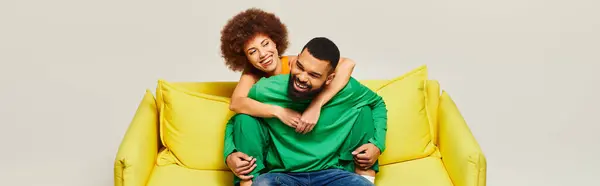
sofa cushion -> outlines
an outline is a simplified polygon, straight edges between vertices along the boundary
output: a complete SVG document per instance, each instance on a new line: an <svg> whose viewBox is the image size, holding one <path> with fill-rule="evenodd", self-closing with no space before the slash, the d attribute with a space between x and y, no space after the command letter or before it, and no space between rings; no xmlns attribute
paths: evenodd
<svg viewBox="0 0 600 186"><path fill-rule="evenodd" d="M413 186L453 186L452 182L446 171L444 166L440 158L430 157L409 161L382 166L380 167L380 171L376 177L375 185L390 185Z"/></svg>
<svg viewBox="0 0 600 186"><path fill-rule="evenodd" d="M432 137L433 144L437 146L438 130L438 124L437 120L438 114L438 110L440 95L440 86L438 81L434 80L427 80L426 82L425 80L426 96L426 104L428 120L430 125L430 129Z"/></svg>
<svg viewBox="0 0 600 186"><path fill-rule="evenodd" d="M175 164L169 164L171 165L160 166L156 166L150 176L148 181L147 186L201 186L205 185L210 186L229 186L233 184L233 174L227 171L211 170L198 170L186 168Z"/></svg>
<svg viewBox="0 0 600 186"><path fill-rule="evenodd" d="M426 110L426 97L427 91L424 82L428 80L427 66L423 66L394 79L376 89L376 91L385 101L388 112L388 119L386 141L386 149L382 154L379 159L381 165L400 162L425 157L434 152L435 148L432 142L430 127Z"/></svg>
<svg viewBox="0 0 600 186"><path fill-rule="evenodd" d="M384 80L360 80L359 82L370 89L374 91L377 89L390 82L390 80L388 79Z"/></svg>
<svg viewBox="0 0 600 186"><path fill-rule="evenodd" d="M132 120L119 146L115 160L114 168L115 186L132 185L143 185L146 183L148 175L152 172L156 158L156 153L159 147L157 134L158 128L158 116L155 99L150 90L146 90L146 92L136 111Z"/></svg>
<svg viewBox="0 0 600 186"><path fill-rule="evenodd" d="M188 90L193 92L211 95L230 98L234 90L237 85L237 82L173 82L172 84L178 87L180 87Z"/></svg>
<svg viewBox="0 0 600 186"><path fill-rule="evenodd" d="M229 110L229 98L194 92L175 85L161 79L158 84L157 95L157 102L161 102L159 115L160 125L160 136L164 146L170 150L172 161L189 168L203 170L228 170L224 162L222 155L224 134L226 122L235 113Z"/></svg>

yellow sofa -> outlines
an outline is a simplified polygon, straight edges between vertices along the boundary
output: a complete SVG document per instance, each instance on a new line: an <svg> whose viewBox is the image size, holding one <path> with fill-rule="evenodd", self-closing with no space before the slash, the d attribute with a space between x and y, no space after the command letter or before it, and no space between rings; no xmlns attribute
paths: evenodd
<svg viewBox="0 0 600 186"><path fill-rule="evenodd" d="M169 83L161 79L155 96L148 90L143 98L123 139L116 156L114 167L114 182L116 186L140 186L144 185L157 186L175 185L179 186L196 185L232 185L232 174L226 168L222 157L223 143L223 131L226 120L231 114L223 111L236 84L235 82L183 82ZM388 131L386 141L387 148L380 158L381 169L376 178L376 186L393 186L397 185L410 186L444 186L448 185L465 186L486 186L486 159L470 130L454 102L445 91L441 91L438 82L427 78L427 66L422 66L397 78L386 80L362 80L361 82L382 96L388 108ZM213 110L222 113L196 117L197 113L180 114L186 110L201 110L205 112ZM206 121L201 118L216 116ZM198 120L185 121L189 117Z"/></svg>

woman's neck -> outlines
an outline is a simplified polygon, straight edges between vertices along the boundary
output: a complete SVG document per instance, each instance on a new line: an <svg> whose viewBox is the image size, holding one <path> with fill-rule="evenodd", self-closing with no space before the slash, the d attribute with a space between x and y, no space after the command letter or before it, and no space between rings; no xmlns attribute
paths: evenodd
<svg viewBox="0 0 600 186"><path fill-rule="evenodd" d="M275 70L270 73L268 73L268 76L272 76L281 74L282 70L283 70L282 65L283 65L281 59L282 58L275 58L274 61L276 65L277 65Z"/></svg>

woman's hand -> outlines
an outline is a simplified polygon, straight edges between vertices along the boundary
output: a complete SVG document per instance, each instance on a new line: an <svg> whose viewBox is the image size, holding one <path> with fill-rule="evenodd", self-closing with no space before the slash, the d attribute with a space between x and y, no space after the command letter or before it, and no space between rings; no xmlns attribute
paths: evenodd
<svg viewBox="0 0 600 186"><path fill-rule="evenodd" d="M285 124L295 129L297 129L298 126L300 122L300 119L301 115L297 112L291 109L280 107L279 106L277 110L278 110L275 114L275 116Z"/></svg>
<svg viewBox="0 0 600 186"><path fill-rule="evenodd" d="M300 133L305 134L313 130L314 127L318 121L320 116L321 108L322 107L316 106L312 106L308 107L302 115L300 119L300 124L296 130L296 132Z"/></svg>

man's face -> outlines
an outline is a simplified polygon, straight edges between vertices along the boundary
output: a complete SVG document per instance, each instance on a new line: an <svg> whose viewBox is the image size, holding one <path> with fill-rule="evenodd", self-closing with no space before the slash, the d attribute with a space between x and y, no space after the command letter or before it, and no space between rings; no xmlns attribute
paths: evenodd
<svg viewBox="0 0 600 186"><path fill-rule="evenodd" d="M292 61L291 64L290 77L288 89L288 96L293 99L309 99L320 93L323 88L330 83L333 78L335 74L332 72L330 72L331 67L330 63L326 61L320 60L314 57L305 49L298 57L296 61Z"/></svg>

